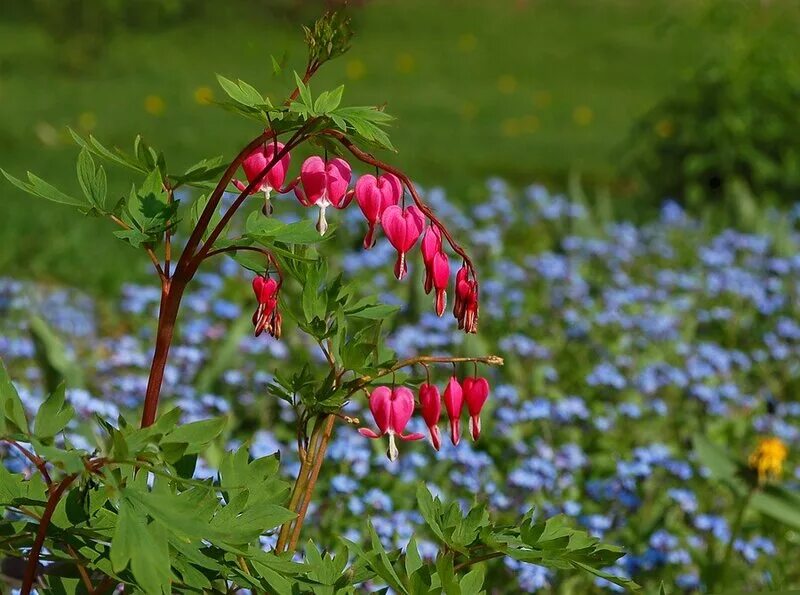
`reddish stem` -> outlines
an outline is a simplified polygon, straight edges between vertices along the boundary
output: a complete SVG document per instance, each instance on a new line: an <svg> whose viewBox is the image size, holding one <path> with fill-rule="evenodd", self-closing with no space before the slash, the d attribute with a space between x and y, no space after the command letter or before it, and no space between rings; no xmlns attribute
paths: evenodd
<svg viewBox="0 0 800 595"><path fill-rule="evenodd" d="M5 439L4 441L19 450L37 469L42 476L48 488L51 486L52 482L51 478L46 468L45 461L15 441L10 439Z"/></svg>
<svg viewBox="0 0 800 595"><path fill-rule="evenodd" d="M63 494L69 486L79 476L75 475L70 475L61 481L54 490L51 491L42 516L34 543L29 553L28 561L23 578L21 590L21 595L30 595L37 573L41 551L43 546L49 524L56 508Z"/></svg>

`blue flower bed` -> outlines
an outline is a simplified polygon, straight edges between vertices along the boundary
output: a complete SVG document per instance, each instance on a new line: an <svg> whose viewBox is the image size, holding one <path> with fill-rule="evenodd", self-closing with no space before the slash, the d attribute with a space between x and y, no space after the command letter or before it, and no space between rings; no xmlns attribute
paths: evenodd
<svg viewBox="0 0 800 595"><path fill-rule="evenodd" d="M410 258L411 280L399 284L392 275L393 250L383 238L371 252L359 248L364 222L356 209L346 213L336 241L344 248L339 264L349 277L362 276L387 302L403 304L406 323L392 330L390 345L401 357L449 351L457 354L496 353L507 359L505 368L491 372L492 392L486 407L482 440L434 452L427 443L403 443L397 463L388 462L380 447L346 424L337 426L308 526L309 534L341 535L359 541L352 519L369 516L386 546L403 547L414 533L423 553L436 554L414 506L415 483L422 478L431 490L467 505L477 498L512 518L534 505L540 518L563 512L604 540L622 545L629 552L611 572L656 589L661 581L687 592L702 590L729 544L732 549L729 570L743 590L800 586L800 571L789 562L796 547L796 527L749 509L733 535L738 503L696 456L695 437L704 436L744 463L762 436L776 436L791 449L780 483L791 492L799 490L800 470L792 454L800 436L800 404L797 400L800 354L800 233L781 238L723 230L689 216L675 203L665 203L658 220L641 225L602 221L591 208L535 186L517 194L499 180L489 180L486 200L467 213L436 188L424 194L435 210L479 256L482 284L481 333L464 336L449 316L439 319L420 288L420 256ZM147 378L160 293L155 286L123 286L117 300L96 301L74 288L51 287L0 278L0 351L30 411L37 409L54 374L73 378L67 397L86 420L95 414L108 419L140 406ZM299 466L293 436L277 420L292 420L292 409L265 391L275 370L296 367L323 353L286 327L282 340L250 337L250 282L237 264L220 258L217 270L206 269L187 296L162 393L191 420L226 413L231 419L227 438L231 447L248 440L254 457L279 451L288 476ZM488 583L505 592L582 592L610 587L605 581L565 575L511 560L492 569ZM221 448L208 452L197 475L213 474ZM85 427L73 427L72 441L92 450L92 437ZM795 227L800 211L773 214L777 225ZM365 398L357 398L345 410L365 422ZM4 453L6 465L16 469L29 464L14 451ZM422 420L414 417L408 430L426 432ZM442 387L445 375L433 378Z"/></svg>

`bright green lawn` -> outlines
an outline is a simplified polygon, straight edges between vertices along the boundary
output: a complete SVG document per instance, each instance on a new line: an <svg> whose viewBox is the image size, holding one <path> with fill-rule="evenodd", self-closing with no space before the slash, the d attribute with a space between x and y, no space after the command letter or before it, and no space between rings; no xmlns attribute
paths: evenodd
<svg viewBox="0 0 800 595"><path fill-rule="evenodd" d="M718 41L719 36L698 27L701 2L688 0L492 0L399 0L372 3L356 17L357 34L351 54L329 65L313 86L318 90L346 81L346 103L384 103L399 119L392 138L401 153L395 159L423 184L444 184L457 195L476 195L484 177L497 174L518 182L562 180L569 168L576 168L594 180L613 180L616 155L633 118L647 109ZM305 56L295 26L221 16L212 22L194 23L153 34L117 37L103 58L81 78L61 72L51 58L58 48L36 28L0 24L0 166L20 175L28 167L53 182L74 190L74 149L62 132L66 125L92 131L105 142L128 146L137 132L167 153L168 161L180 167L212 154L230 154L255 132L231 115L196 102L195 91L202 86L215 87L214 72L244 79L277 96L287 88L271 78L270 52L280 56L287 47L291 65L300 70ZM141 279L145 267L120 266L131 250L111 236L106 222L80 220L65 209L37 202L3 183L0 206L0 273L68 280L91 289L111 289L127 278ZM162 115L148 114L143 106L149 94L164 102ZM126 173L112 168L120 192L127 183Z"/></svg>

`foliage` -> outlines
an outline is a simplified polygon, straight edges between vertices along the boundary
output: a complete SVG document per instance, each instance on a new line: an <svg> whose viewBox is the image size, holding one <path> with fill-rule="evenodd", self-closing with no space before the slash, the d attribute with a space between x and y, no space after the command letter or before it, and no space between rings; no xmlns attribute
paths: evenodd
<svg viewBox="0 0 800 595"><path fill-rule="evenodd" d="M794 200L800 190L800 119L796 107L800 98L800 72L791 56L776 38L757 38L733 44L731 51L713 53L683 84L679 85L636 124L627 153L630 171L634 173L645 195L677 198L697 211L704 206L715 204L725 208L740 222L750 224L755 212L754 204L776 204Z"/></svg>
<svg viewBox="0 0 800 595"><path fill-rule="evenodd" d="M465 362L474 365L503 365L499 356L458 357L442 355L400 359L384 343L384 322L398 310L364 294L359 283L329 272L326 227L274 218L267 201L272 190L287 191L300 184L306 193L302 205L344 209L351 201L349 168L338 198L328 177L328 152L344 152L393 176L399 187L396 204L407 190L415 206L396 206L406 237L405 216L419 214L419 237L424 223L441 235L436 255L447 263L446 248L461 259L455 302L470 310L471 324L461 326L468 334L477 332L479 282L474 264L404 174L365 151L393 148L385 129L391 118L374 107L341 107L343 87L313 95L309 81L323 63L347 51L350 38L347 21L329 13L307 30L308 66L285 102L274 104L246 82L219 77L229 111L259 122L261 130L226 167L220 158L208 158L176 175L164 155L137 136L130 154L72 132L80 149L76 170L80 195L68 195L29 172L26 181L2 172L17 189L116 224L115 237L148 254L161 286L157 331L140 424L97 416L92 425L77 415L63 382L40 404L32 424L4 365L0 369L0 440L34 466L35 474L2 468L0 490L4 512L0 529L0 546L11 566L22 560L21 595L29 595L35 587L51 592L110 592L121 584L143 593L262 591L281 593L352 593L363 584L401 587L395 569L402 554L385 552L373 531L372 550L363 553L349 543L355 562L341 549L331 557L309 543L303 563L292 560L336 420L357 423L340 411L358 394L392 378L392 394L398 382L418 383L413 367ZM247 444L228 451L222 437L229 421L224 417L186 421L180 408L158 408L183 295L205 261L224 254L255 273L255 333L281 337L284 316L325 359L318 367L306 348L301 369L277 372L267 391L290 407L300 463L292 488L278 476L280 460L275 456L251 458ZM623 553L565 525L562 518L535 524L528 515L517 528L492 523L481 504L462 516L457 505L446 508L421 488L418 503L432 531L444 542L434 568L423 570L420 558L404 554L405 588L437 585L450 594L482 589L482 571L457 572L489 555L568 570L582 570L635 589L636 585L601 570ZM66 376L73 369L59 342L43 322L33 326L50 374ZM298 179L285 184L285 171L274 181L291 150L306 142L325 148L325 156L308 159ZM122 196L111 195L104 163L134 172L130 190ZM265 207L249 216L239 234L230 223L246 200L263 191ZM381 432L394 445L395 432L405 438L391 399L387 417L372 411ZM322 184L316 196L310 195L318 178L308 177L306 164L322 163ZM198 480L198 462L214 459L216 473ZM189 186L208 193L187 205L185 190ZM179 221L191 221L188 239L175 237ZM473 424L479 416L465 395ZM83 426L77 437L66 434L69 427ZM239 191L231 202L223 200L232 187ZM448 412L453 421L461 417L461 400L454 413ZM233 179L241 166L248 182ZM408 396L408 418L416 405ZM461 554L458 567L453 552Z"/></svg>

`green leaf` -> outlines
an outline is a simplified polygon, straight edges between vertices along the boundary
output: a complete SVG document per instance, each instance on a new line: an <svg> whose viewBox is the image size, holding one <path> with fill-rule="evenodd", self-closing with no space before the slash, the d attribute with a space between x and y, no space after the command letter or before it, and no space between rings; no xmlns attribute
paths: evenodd
<svg viewBox="0 0 800 595"><path fill-rule="evenodd" d="M242 105L253 108L260 107L265 105L264 97L254 87L243 81L239 80L238 83L231 80L221 75L217 74L217 79L220 85L228 96L236 102Z"/></svg>
<svg viewBox="0 0 800 595"><path fill-rule="evenodd" d="M287 224L275 218L266 218L259 211L255 211L249 216L246 223L247 236L270 247L271 243L277 241L289 244L316 244L331 238L335 229L335 224L331 224L327 233L322 237L316 229L314 222L308 219Z"/></svg>
<svg viewBox="0 0 800 595"><path fill-rule="evenodd" d="M85 200L65 194L56 188L35 175L31 172L27 172L29 182L25 182L13 176L1 168L0 170L7 180L20 189L32 195L58 203L73 206L85 208L90 206Z"/></svg>
<svg viewBox="0 0 800 595"><path fill-rule="evenodd" d="M74 410L72 406L65 401L65 384L63 381L56 390L50 394L48 398L44 401L37 412L34 422L34 434L40 439L48 439L53 437L65 428L74 415Z"/></svg>
<svg viewBox="0 0 800 595"><path fill-rule="evenodd" d="M424 483L420 482L418 485L416 494L419 511L423 517L426 523L434 533L443 543L448 543L445 537L439 522L439 517L441 513L441 506L438 498L434 499Z"/></svg>
<svg viewBox="0 0 800 595"><path fill-rule="evenodd" d="M83 138L70 128L68 128L69 133L78 145L88 150L94 155L128 168L144 173L149 170L145 168L135 159L116 147L114 153L105 147L93 136L89 135L88 140Z"/></svg>
<svg viewBox="0 0 800 595"><path fill-rule="evenodd" d="M174 430L165 435L161 442L162 446L171 443L183 443L188 445L187 454L198 453L209 443L219 436L222 432L227 424L227 419L223 417L197 421L177 426Z"/></svg>
<svg viewBox="0 0 800 595"><path fill-rule="evenodd" d="M314 103L312 97L310 87L305 84L299 75L295 71L294 75L296 84L299 91L300 98L302 102L309 110L313 110Z"/></svg>
<svg viewBox="0 0 800 595"><path fill-rule="evenodd" d="M462 593L479 595L482 591L485 578L485 565L480 564L472 567L469 572L460 579L459 586Z"/></svg>
<svg viewBox="0 0 800 595"><path fill-rule="evenodd" d="M780 487L772 486L768 486L762 491L754 493L750 500L750 506L761 513L770 517L786 525L795 529L800 530L800 497Z"/></svg>
<svg viewBox="0 0 800 595"><path fill-rule="evenodd" d="M86 197L91 204L101 212L106 212L107 183L105 171L102 166L96 167L94 162L88 149L84 147L80 151L77 163L77 174L79 183Z"/></svg>
<svg viewBox="0 0 800 595"><path fill-rule="evenodd" d="M2 418L0 418L0 435L7 436L11 434L19 433L28 434L28 424L23 404L16 389L11 381L8 372L2 359L0 359L0 405L2 405Z"/></svg>

